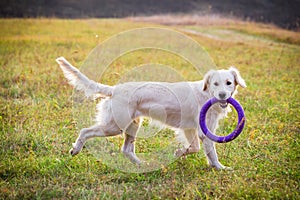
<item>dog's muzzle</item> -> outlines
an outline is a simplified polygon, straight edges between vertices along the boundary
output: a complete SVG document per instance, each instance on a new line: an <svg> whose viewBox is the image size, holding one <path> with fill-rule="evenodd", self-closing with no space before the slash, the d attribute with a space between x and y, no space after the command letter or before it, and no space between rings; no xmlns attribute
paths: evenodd
<svg viewBox="0 0 300 200"><path fill-rule="evenodd" d="M225 100L221 100L223 101L219 101L219 104L221 108L225 109L228 105L227 101Z"/></svg>

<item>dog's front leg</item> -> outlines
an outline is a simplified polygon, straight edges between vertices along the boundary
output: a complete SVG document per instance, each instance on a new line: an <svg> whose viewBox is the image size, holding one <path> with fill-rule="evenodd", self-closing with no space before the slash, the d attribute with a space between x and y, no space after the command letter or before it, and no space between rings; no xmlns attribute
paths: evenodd
<svg viewBox="0 0 300 200"><path fill-rule="evenodd" d="M208 138L204 136L202 139L203 146L204 152L210 166L220 170L221 169L225 169L226 167L224 166L219 162L215 146L214 142L212 141Z"/></svg>
<svg viewBox="0 0 300 200"><path fill-rule="evenodd" d="M202 141L203 149L209 165L219 170L222 169L231 169L228 167L226 167L221 164L218 159L218 157L215 146L215 143L204 135L201 130L198 130L198 132L199 136ZM212 113L209 114L207 118L207 126L209 130L211 130L215 135L216 130L218 126L218 114L212 112Z"/></svg>

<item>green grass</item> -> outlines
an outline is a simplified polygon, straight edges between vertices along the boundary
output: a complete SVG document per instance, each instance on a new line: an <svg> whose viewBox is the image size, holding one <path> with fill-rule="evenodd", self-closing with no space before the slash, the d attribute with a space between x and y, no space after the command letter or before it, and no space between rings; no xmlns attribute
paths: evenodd
<svg viewBox="0 0 300 200"><path fill-rule="evenodd" d="M300 174L299 170L300 152L299 147L300 119L299 115L300 101L300 58L299 33L291 32L273 27L250 23L199 27L184 26L168 27L178 30L195 30L195 34L187 33L206 49L219 68L225 68L234 64L240 71L248 86L246 89L240 89L237 98L244 107L247 121L244 131L237 139L227 144L218 144L217 148L220 160L223 164L233 167L235 171L216 171L208 168L202 152L175 161L156 171L145 173L126 173L115 169L105 164L103 160L95 158L86 148L76 157L69 156L68 152L78 133L77 123L72 113L72 88L68 85L55 61L57 56L64 56L76 66L80 66L93 48L98 44L117 33L134 28L157 26L152 24L135 23L124 20L103 19L75 20L34 19L0 19L0 50L0 159L0 199L156 199L300 199ZM157 62L176 67L185 78L191 80L203 79L194 73L188 63L166 53L148 50L124 55L111 64L111 68L106 72L104 81L108 84L115 84L126 70L144 63ZM142 139L137 141L137 152L145 152L155 150L161 144L155 136L153 140ZM225 130L231 130L231 121L237 119L233 114L220 125ZM118 149L122 142L120 137L110 138Z"/></svg>

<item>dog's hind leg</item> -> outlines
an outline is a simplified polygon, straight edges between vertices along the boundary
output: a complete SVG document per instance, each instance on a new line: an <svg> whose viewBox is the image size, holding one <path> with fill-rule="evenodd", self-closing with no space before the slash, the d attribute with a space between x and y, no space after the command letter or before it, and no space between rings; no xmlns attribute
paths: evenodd
<svg viewBox="0 0 300 200"><path fill-rule="evenodd" d="M128 127L125 132L125 136L124 143L122 147L122 151L125 156L133 163L139 164L141 163L140 159L136 156L135 152L135 148L134 144L136 136L137 133L140 126L140 121L139 119L135 119Z"/></svg>
<svg viewBox="0 0 300 200"><path fill-rule="evenodd" d="M185 129L184 131L184 135L186 142L184 143L186 143L183 148L179 148L175 153L175 156L179 157L184 156L188 154L190 154L197 153L200 149L200 144L198 135L195 129Z"/></svg>
<svg viewBox="0 0 300 200"><path fill-rule="evenodd" d="M87 140L94 137L102 137L113 136L123 133L115 123L111 123L104 126L100 124L97 124L92 126L88 128L83 128L80 132L79 136L76 141L77 142L73 143L73 147L70 151L71 155L73 156L79 153L81 150L86 141Z"/></svg>

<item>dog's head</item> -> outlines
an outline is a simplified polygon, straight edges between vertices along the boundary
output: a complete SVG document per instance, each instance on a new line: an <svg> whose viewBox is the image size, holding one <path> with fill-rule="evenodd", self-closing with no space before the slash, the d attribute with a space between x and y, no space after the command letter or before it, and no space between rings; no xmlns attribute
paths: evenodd
<svg viewBox="0 0 300 200"><path fill-rule="evenodd" d="M244 88L246 87L246 84L244 80L240 75L239 71L235 68L231 67L227 70L212 70L207 73L204 78L203 89L204 91L208 90L209 93L216 98L221 101L221 107L226 107L226 101L229 97L233 96L236 92L237 86L239 85Z"/></svg>

